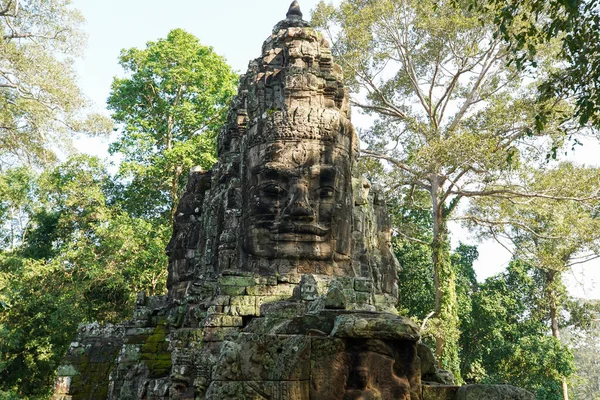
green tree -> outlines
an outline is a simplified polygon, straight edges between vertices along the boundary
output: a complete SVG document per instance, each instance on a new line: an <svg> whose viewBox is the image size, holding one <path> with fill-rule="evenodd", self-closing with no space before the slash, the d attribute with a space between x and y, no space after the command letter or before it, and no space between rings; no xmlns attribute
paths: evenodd
<svg viewBox="0 0 600 400"><path fill-rule="evenodd" d="M570 375L573 370L573 358L568 348L555 338L548 334L549 317L544 290L546 277L542 271L521 261L512 261L505 272L486 279L472 295L472 314L463 326L461 338L462 373L466 380L473 383L495 383L502 382L526 388L536 393L536 398L542 400L562 400L562 377Z"/></svg>
<svg viewBox="0 0 600 400"><path fill-rule="evenodd" d="M54 264L0 254L0 298L7 306L0 314L0 390L17 393L19 398L48 398L58 363L76 334L77 324L83 320L79 302L75 300L77 296L76 289L70 286L73 282L68 271Z"/></svg>
<svg viewBox="0 0 600 400"><path fill-rule="evenodd" d="M15 249L22 241L26 226L28 222L31 191L31 184L33 177L33 173L28 167L17 167L6 170L4 173L0 173L0 220L4 222L0 227L0 248Z"/></svg>
<svg viewBox="0 0 600 400"><path fill-rule="evenodd" d="M524 171L522 175L522 185L532 192L545 195L520 201L510 198L480 198L471 203L472 210L469 220L479 228L483 228L483 233L498 240L509 240L514 256L539 269L544 278L543 289L552 335L555 339L560 340L560 314L566 300L566 290L562 281L562 275L574 265L600 257L600 219L597 214L600 187L599 172L597 168L577 167L570 163L562 163L555 167L544 170ZM564 400L569 399L566 376L562 380Z"/></svg>
<svg viewBox="0 0 600 400"><path fill-rule="evenodd" d="M18 164L41 165L54 162L56 158L54 152L55 146L68 147L71 132L103 133L110 130L108 120L92 113L84 117L83 112L87 104L77 85L73 65L73 57L78 54L85 37L79 29L83 19L75 9L71 8L69 0L1 0L0 8L0 168Z"/></svg>
<svg viewBox="0 0 600 400"><path fill-rule="evenodd" d="M577 320L578 324L572 324L565 332L564 338L574 353L574 360L576 368L576 372L569 378L570 395L576 400L600 400L600 362L597 355L600 350L600 301L587 301L579 299L575 299L572 303L576 307L570 307L569 311L572 315L577 313ZM583 324L579 323L583 320Z"/></svg>
<svg viewBox="0 0 600 400"><path fill-rule="evenodd" d="M431 323L430 319L435 309L433 265L431 259L431 250L429 246L408 240L396 239L393 243L394 252L400 263L402 270L398 275L399 279L399 297L398 304L399 312L421 322L423 327L422 334L427 343L439 335L439 327ZM466 245L461 243L451 254L452 267L456 276L456 285L459 328L461 332L465 329L472 317L471 312L472 308L471 297L477 286L473 264L478 256L477 247ZM462 347L459 347L459 353L463 351Z"/></svg>
<svg viewBox="0 0 600 400"><path fill-rule="evenodd" d="M413 193L413 198L408 204L400 202L399 198L391 198L388 205L392 219L393 230L399 234L393 237L392 248L402 268L398 275L399 295L398 306L400 313L422 321L430 316L435 307L434 272L428 238L431 234L431 215L426 207L415 207L415 203L427 204L426 197L422 196L420 200L416 199ZM456 278L458 309L460 322L469 317L470 311L470 295L477 286L476 276L473 265L479 255L476 247L460 243L450 254L451 261Z"/></svg>
<svg viewBox="0 0 600 400"><path fill-rule="evenodd" d="M525 69L535 66L537 49L532 43L541 43L560 38L561 47L560 58L562 66L553 72L540 86L540 100L544 101L557 96L571 99L577 108L574 116L582 126L590 122L596 127L600 127L600 90L597 84L600 78L600 9L594 0L492 0L488 2L472 2L474 6L484 7L490 3L496 6L496 20L500 34L510 46L512 59L518 68ZM541 112L538 118L543 125L547 117Z"/></svg>
<svg viewBox="0 0 600 400"><path fill-rule="evenodd" d="M20 251L24 257L39 259L65 266L85 280L89 289L86 315L89 320L108 320L125 317L130 310L136 293L144 291L151 295L165 293L166 257L164 253L164 243L170 233L170 227L158 227L143 218L133 217L110 201L114 194L114 184L104 165L95 157L85 156L75 156L39 177L35 201L38 205L31 216L31 223ZM104 309L95 305L95 300L108 303Z"/></svg>
<svg viewBox="0 0 600 400"><path fill-rule="evenodd" d="M444 367L459 375L456 277L450 259L448 220L454 217L462 199L489 196L518 195L524 193L512 180L512 169L527 161L539 161L540 144L553 146L552 140L540 141L539 136L561 139L566 128L554 114L549 115L543 131L535 130L535 117L540 107L535 91L528 88L531 77L507 62L510 52L507 44L495 34L494 9L469 8L469 2L453 1L344 0L337 8L320 2L312 21L327 32L336 32L332 47L344 70L349 87L356 94L352 101L355 106L377 118L372 127L364 131L362 139L370 146L361 153L385 161L393 170L389 175L389 189L408 188L411 193L422 191L428 195L432 222L429 240L434 272L435 316L443 334L436 339L436 352ZM552 72L555 50L549 42L538 54L537 77L542 78ZM551 110L559 117L570 110L565 103L555 102Z"/></svg>
<svg viewBox="0 0 600 400"><path fill-rule="evenodd" d="M112 154L119 153L124 157L119 169L122 177L131 181L124 189L124 197L129 200L129 210L132 214L153 217L163 215L172 217L184 182L191 167L197 164L207 169L214 163L217 131L223 123L228 104L235 91L237 78L223 58L219 56L209 47L202 46L196 37L180 29L170 31L166 39L146 43L146 48L142 50L134 48L121 51L120 63L129 77L114 79L107 107L113 111L113 118L121 127L121 137L109 147Z"/></svg>
<svg viewBox="0 0 600 400"><path fill-rule="evenodd" d="M0 248L0 370L0 390L14 390L25 396L44 397L51 390L53 377L59 361L75 336L77 324L93 321L110 322L120 321L130 316L136 293L143 291L151 295L164 294L166 276L164 244L170 233L168 227L155 225L144 219L133 217L109 201L114 195L114 183L98 159L87 156L77 156L38 176L32 174L22 207L28 210L28 223L17 247L5 246Z"/></svg>

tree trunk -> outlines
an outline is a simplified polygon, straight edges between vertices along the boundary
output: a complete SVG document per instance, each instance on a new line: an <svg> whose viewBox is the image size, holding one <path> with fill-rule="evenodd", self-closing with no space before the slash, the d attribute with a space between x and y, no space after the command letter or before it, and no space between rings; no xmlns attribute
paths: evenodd
<svg viewBox="0 0 600 400"><path fill-rule="evenodd" d="M443 206L439 201L442 190L439 177L434 177L431 181L431 193L433 222L432 257L434 272L435 298L435 315L439 322L439 331L436 335L436 354L439 367L450 370L460 382L460 375L458 353L458 340L459 336L458 325L458 315L457 300L455 288L455 275L450 261L449 252L448 233Z"/></svg>
<svg viewBox="0 0 600 400"><path fill-rule="evenodd" d="M179 186L179 180L181 173L181 169L177 166L173 168L173 176L171 181L170 196L171 203L170 218L170 223L173 224L174 222L177 206Z"/></svg>
<svg viewBox="0 0 600 400"><path fill-rule="evenodd" d="M558 320L559 307L558 306L558 301L556 293L556 279L559 272L554 270L549 270L551 271L546 271L546 276L547 282L546 291L549 302L551 326L552 335L558 340L560 341L560 334ZM566 377L562 376L562 381L563 399L568 400L568 387Z"/></svg>
<svg viewBox="0 0 600 400"><path fill-rule="evenodd" d="M174 223L178 197L179 183L179 178L181 173L180 166L173 166L172 175L169 191L170 191L170 195L171 207L169 215L171 225ZM173 142L173 120L171 116L167 116L167 131L165 147L166 151L172 150Z"/></svg>

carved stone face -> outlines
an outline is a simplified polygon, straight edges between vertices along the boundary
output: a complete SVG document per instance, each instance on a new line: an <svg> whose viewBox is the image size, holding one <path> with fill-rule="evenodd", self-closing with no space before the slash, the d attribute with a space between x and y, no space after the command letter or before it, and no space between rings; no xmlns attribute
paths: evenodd
<svg viewBox="0 0 600 400"><path fill-rule="evenodd" d="M340 217L348 201L347 175L349 170L347 158L339 155L338 149L327 143L306 140L302 141L279 142L257 145L248 151L246 159L246 172L243 196L243 218L245 226L244 248L249 253L259 257L318 260L331 260L334 252L340 250L336 239L343 226Z"/></svg>
<svg viewBox="0 0 600 400"><path fill-rule="evenodd" d="M357 388L362 389L366 388L369 384L369 373L368 368L363 367L359 367L356 371L357 384Z"/></svg>

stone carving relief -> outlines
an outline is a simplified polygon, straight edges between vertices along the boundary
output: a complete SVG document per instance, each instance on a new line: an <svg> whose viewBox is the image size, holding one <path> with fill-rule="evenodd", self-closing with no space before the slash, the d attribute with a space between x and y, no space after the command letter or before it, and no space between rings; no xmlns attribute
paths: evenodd
<svg viewBox="0 0 600 400"><path fill-rule="evenodd" d="M333 260L334 253L349 254L348 241L338 240L339 237L348 236L350 227L348 221L344 216L348 211L348 197L349 167L347 157L340 157L339 153L343 151L330 144L318 141L290 142L279 141L252 147L247 154L242 217L244 225L244 249L251 255L273 259L278 258L312 260Z"/></svg>
<svg viewBox="0 0 600 400"><path fill-rule="evenodd" d="M154 296L140 296L133 320L125 323L119 344L131 350L118 359L108 389L114 398L183 399L363 400L372 399L421 400L420 366L417 355L418 327L408 319L398 316L394 307L397 297L397 263L390 248L390 224L381 193L356 171L358 139L350 120L350 108L341 68L333 62L328 42L305 22L297 2L293 2L285 19L277 24L264 43L261 56L250 62L247 73L241 77L237 96L232 100L226 123L218 137L218 161L210 171L193 170L176 212L173 235L167 249L169 257L168 296L158 302ZM72 359L80 361L77 368L88 368L75 348ZM85 374L73 374L75 388L86 387L79 378ZM64 378L58 386L61 392L68 392ZM92 397L75 393L74 400ZM86 340L94 344L98 338L89 336Z"/></svg>

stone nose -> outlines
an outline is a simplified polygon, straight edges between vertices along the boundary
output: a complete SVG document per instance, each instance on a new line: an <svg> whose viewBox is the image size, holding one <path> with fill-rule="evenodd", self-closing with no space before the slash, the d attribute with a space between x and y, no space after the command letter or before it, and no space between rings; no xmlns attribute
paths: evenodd
<svg viewBox="0 0 600 400"><path fill-rule="evenodd" d="M308 197L308 188L303 184L296 184L291 188L289 202L287 206L284 211L286 215L293 217L313 217L314 211L310 204Z"/></svg>

